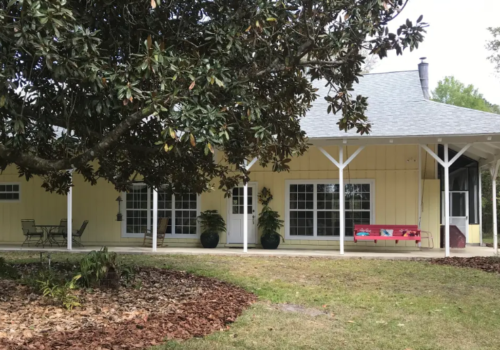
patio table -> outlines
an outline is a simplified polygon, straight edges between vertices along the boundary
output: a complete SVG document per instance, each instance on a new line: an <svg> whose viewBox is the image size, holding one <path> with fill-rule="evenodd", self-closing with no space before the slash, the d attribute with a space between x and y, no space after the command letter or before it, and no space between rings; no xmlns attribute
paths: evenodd
<svg viewBox="0 0 500 350"><path fill-rule="evenodd" d="M59 224L50 224L46 225L35 225L35 227L40 228L42 229L43 235L43 239L41 243L43 248L48 242L52 247L52 241L49 233L54 229L58 229L62 227L64 227ZM53 242L59 245L56 241Z"/></svg>

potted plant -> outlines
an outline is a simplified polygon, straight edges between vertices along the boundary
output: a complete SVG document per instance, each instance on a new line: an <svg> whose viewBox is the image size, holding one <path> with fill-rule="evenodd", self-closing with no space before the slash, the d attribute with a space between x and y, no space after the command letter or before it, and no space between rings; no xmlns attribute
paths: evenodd
<svg viewBox="0 0 500 350"><path fill-rule="evenodd" d="M284 241L283 237L279 234L279 230L283 227L283 223L284 221L280 219L280 215L267 206L265 206L259 216L258 222L258 226L262 231L261 240L261 244L264 249L277 249L280 243L281 238Z"/></svg>
<svg viewBox="0 0 500 350"><path fill-rule="evenodd" d="M208 210L201 213L198 217L198 219L202 227L203 231L200 238L201 243L204 248L216 248L218 244L219 240L219 236L220 232L226 232L226 225L224 220L220 214L215 210Z"/></svg>

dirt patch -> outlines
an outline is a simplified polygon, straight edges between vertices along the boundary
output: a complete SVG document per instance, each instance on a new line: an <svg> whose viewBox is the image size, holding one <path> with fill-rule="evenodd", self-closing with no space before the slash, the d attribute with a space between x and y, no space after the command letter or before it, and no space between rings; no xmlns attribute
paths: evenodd
<svg viewBox="0 0 500 350"><path fill-rule="evenodd" d="M472 268L482 270L487 272L496 273L500 273L500 257L477 257L467 258L452 257L448 258L432 259L431 262L432 264L447 265L458 267Z"/></svg>
<svg viewBox="0 0 500 350"><path fill-rule="evenodd" d="M70 311L52 304L46 299L29 292L28 288L14 281L0 280L0 348L11 350L42 349L141 349L164 342L169 339L187 339L193 337L200 337L225 328L227 324L232 322L251 304L257 299L254 295L230 284L213 279L196 276L187 273L154 268L141 268L136 276L139 282L133 287L121 287L116 290L79 290L78 295L83 305Z"/></svg>
<svg viewBox="0 0 500 350"><path fill-rule="evenodd" d="M299 305L289 304L280 304L275 307L279 310L286 312L298 313L313 317L315 317L323 315L328 315L328 312L321 310L320 310L313 308L307 308L303 306Z"/></svg>

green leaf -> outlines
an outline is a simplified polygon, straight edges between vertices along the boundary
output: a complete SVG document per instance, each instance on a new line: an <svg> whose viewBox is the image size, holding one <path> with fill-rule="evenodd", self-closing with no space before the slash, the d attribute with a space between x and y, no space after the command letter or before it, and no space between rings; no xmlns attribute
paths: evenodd
<svg viewBox="0 0 500 350"><path fill-rule="evenodd" d="M268 20L266 21L271 22L275 22L278 20L275 18L271 17L266 19Z"/></svg>
<svg viewBox="0 0 500 350"><path fill-rule="evenodd" d="M224 83L222 81L215 77L215 81L218 86L221 87L225 87Z"/></svg>
<svg viewBox="0 0 500 350"><path fill-rule="evenodd" d="M0 108L4 107L6 103L6 98L5 96L1 96L0 99Z"/></svg>

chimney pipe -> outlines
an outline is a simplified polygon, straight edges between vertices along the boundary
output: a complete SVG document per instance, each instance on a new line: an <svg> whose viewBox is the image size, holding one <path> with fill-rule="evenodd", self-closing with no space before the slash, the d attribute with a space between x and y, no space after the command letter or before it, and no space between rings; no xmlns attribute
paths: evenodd
<svg viewBox="0 0 500 350"><path fill-rule="evenodd" d="M419 73L421 85L423 93L425 99L430 99L429 90L429 64L425 62L426 57L421 57L421 62L418 66Z"/></svg>

